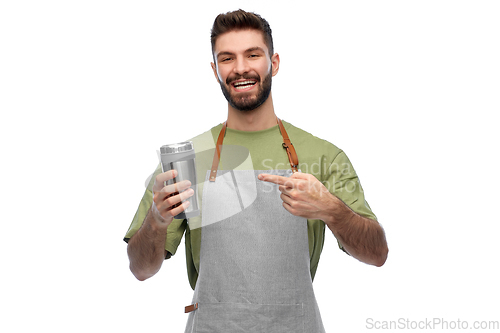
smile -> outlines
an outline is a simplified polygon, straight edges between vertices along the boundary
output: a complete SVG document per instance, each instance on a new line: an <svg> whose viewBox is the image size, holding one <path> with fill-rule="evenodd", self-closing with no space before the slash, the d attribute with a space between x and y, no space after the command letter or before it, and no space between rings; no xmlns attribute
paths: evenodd
<svg viewBox="0 0 500 333"><path fill-rule="evenodd" d="M246 81L241 81L235 82L231 85L233 86L235 90L239 91L243 91L250 90L256 83L256 81L248 80L244 80Z"/></svg>

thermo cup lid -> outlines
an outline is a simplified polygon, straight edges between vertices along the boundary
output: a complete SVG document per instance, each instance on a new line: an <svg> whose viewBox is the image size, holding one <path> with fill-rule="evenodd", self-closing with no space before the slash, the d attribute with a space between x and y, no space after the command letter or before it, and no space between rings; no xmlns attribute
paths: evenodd
<svg viewBox="0 0 500 333"><path fill-rule="evenodd" d="M193 145L192 141L185 141L185 142L163 145L160 149L160 150L162 154L166 154L184 152L188 151L193 150Z"/></svg>

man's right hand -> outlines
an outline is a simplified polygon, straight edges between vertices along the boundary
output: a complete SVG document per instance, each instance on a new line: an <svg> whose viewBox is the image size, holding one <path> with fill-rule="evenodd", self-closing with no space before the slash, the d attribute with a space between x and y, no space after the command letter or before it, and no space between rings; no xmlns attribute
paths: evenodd
<svg viewBox="0 0 500 333"><path fill-rule="evenodd" d="M190 188L191 183L188 179L180 182L165 186L165 182L176 177L178 173L176 170L170 170L156 176L153 188L153 201L151 211L155 221L161 226L166 228L173 220L175 216L183 212L190 204L190 202L186 200L194 194L194 190Z"/></svg>

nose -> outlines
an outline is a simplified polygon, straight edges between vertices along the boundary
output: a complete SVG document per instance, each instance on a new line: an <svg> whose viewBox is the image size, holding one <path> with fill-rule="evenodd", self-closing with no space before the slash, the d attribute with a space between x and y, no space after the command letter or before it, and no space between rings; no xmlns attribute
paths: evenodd
<svg viewBox="0 0 500 333"><path fill-rule="evenodd" d="M235 66L232 71L236 74L243 74L249 72L249 66L247 61L245 57L239 57L236 59Z"/></svg>

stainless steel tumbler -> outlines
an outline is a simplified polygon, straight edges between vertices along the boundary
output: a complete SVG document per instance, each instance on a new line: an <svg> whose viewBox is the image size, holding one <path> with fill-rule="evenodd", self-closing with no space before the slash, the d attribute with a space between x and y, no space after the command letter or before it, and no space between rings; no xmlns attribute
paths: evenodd
<svg viewBox="0 0 500 333"><path fill-rule="evenodd" d="M161 156L161 160L163 171L164 172L174 169L178 172L177 177L167 182L167 185L179 182L184 180L188 180L192 183L191 187L195 192L188 200L190 204L185 211L174 217L177 219L184 219L193 217L199 215L198 199L197 194L197 185L195 159L195 153L193 144L190 140L185 142L165 145L160 148Z"/></svg>

